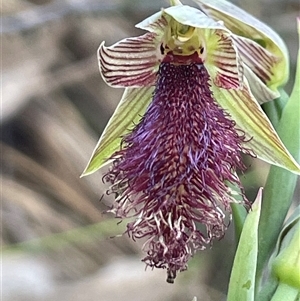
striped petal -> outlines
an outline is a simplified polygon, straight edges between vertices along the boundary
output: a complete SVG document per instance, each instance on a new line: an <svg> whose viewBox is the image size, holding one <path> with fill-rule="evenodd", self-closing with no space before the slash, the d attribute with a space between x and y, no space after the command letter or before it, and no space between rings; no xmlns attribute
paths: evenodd
<svg viewBox="0 0 300 301"><path fill-rule="evenodd" d="M227 89L236 89L241 88L243 81L242 82L243 74L243 66L240 60L235 46L229 34L221 30L205 30L204 34L207 50L207 56L205 62L204 61L205 66L208 70L213 81L216 86Z"/></svg>
<svg viewBox="0 0 300 301"><path fill-rule="evenodd" d="M99 140L95 148L87 166L83 172L82 176L88 175L96 171L106 163L106 162L113 153L120 148L122 136L130 131L134 125L138 123L141 117L145 112L152 98L154 87L145 87L141 88L126 88L122 98L113 115L110 119Z"/></svg>
<svg viewBox="0 0 300 301"><path fill-rule="evenodd" d="M258 102L260 104L273 100L279 97L281 95L280 94L277 90L273 91L264 84L249 67L245 65L244 68L244 72L245 76L249 82L249 84L251 91L255 98Z"/></svg>
<svg viewBox="0 0 300 301"><path fill-rule="evenodd" d="M275 89L287 82L289 74L289 67L288 63L289 61L288 52L285 44L278 34L265 24L238 7L225 0L212 0L208 1L202 0L192 0L200 6L202 10L215 20L222 20L227 28L235 34L251 39L264 47L268 51L272 53L276 57L281 59L276 62L276 78L272 78L271 85L273 85Z"/></svg>
<svg viewBox="0 0 300 301"><path fill-rule="evenodd" d="M232 89L228 90L219 88L212 86L213 93L216 100L223 108L229 112L232 118L236 123L238 128L245 132L246 136L251 140L246 142L246 146L253 150L257 157L267 162L287 169L295 173L300 174L300 167L290 154L281 141L270 122L250 91L246 78L242 90L234 90Z"/></svg>
<svg viewBox="0 0 300 301"><path fill-rule="evenodd" d="M152 33L147 33L147 34L137 37L125 39L109 47L104 46L104 41L100 46L98 50L99 69L105 82L111 86L116 87L137 87L150 85L154 85L157 69L158 71L160 57L159 48L159 35Z"/></svg>
<svg viewBox="0 0 300 301"><path fill-rule="evenodd" d="M274 82L276 83L280 80L281 74L280 72L276 72L275 68L280 60L280 58L274 55L269 51L257 43L248 38L240 37L235 35L234 38L235 45L236 45L243 61L255 74L262 82L266 84L271 88ZM276 84L273 89L276 90Z"/></svg>

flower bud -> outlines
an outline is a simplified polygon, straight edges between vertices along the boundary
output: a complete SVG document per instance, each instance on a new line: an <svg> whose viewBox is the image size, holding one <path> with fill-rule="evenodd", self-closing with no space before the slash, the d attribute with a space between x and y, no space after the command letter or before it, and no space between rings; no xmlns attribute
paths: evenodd
<svg viewBox="0 0 300 301"><path fill-rule="evenodd" d="M272 268L273 272L280 282L287 284L291 286L300 290L300 222L296 223L290 230L288 234L284 237L280 251L278 255L274 260Z"/></svg>

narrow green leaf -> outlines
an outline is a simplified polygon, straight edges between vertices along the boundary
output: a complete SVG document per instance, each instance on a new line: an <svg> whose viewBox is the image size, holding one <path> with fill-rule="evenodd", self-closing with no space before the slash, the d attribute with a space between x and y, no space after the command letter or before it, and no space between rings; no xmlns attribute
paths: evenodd
<svg viewBox="0 0 300 301"><path fill-rule="evenodd" d="M121 141L123 135L129 132L144 114L151 100L154 87L150 86L151 87L133 88L128 88L126 89L120 102L114 113L103 132L94 150L90 160L82 175L85 176L97 171L110 157L113 153L119 149Z"/></svg>
<svg viewBox="0 0 300 301"><path fill-rule="evenodd" d="M49 251L55 251L60 250L65 247L69 247L74 244L79 245L83 245L88 244L97 240L104 240L108 237L114 236L118 235L126 230L126 223L117 223L117 219L107 219L95 224L90 225L82 227L72 229L64 232L51 234L46 236L6 246L2 247L2 255L7 255L7 254L23 252L34 253L39 253Z"/></svg>
<svg viewBox="0 0 300 301"><path fill-rule="evenodd" d="M231 274L228 293L227 301L253 301L254 299L256 264L257 257L258 237L258 226L261 208L262 189L260 189L256 199L252 206L252 209L247 216L244 225L235 257Z"/></svg>

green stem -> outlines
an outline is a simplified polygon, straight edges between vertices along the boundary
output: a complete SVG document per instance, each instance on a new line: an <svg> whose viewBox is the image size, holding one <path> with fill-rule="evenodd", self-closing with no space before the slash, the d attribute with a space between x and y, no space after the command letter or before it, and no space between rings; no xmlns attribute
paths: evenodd
<svg viewBox="0 0 300 301"><path fill-rule="evenodd" d="M300 294L299 290L284 283L280 283L271 300L272 301L298 301L300 296Z"/></svg>
<svg viewBox="0 0 300 301"><path fill-rule="evenodd" d="M289 96L284 90L280 90L280 92L281 96L273 101L265 103L262 106L263 109L269 118L272 124L275 128L277 127L282 115L282 112L289 98Z"/></svg>
<svg viewBox="0 0 300 301"><path fill-rule="evenodd" d="M124 232L125 225L118 225L116 219L108 219L99 223L66 231L64 232L53 234L43 237L3 247L2 250L2 254L6 254L14 252L26 252L35 253L47 251L54 251L73 244L85 244L97 240L101 240L105 239L110 236L117 235Z"/></svg>
<svg viewBox="0 0 300 301"><path fill-rule="evenodd" d="M278 285L278 279L277 279L274 277L270 276L266 283L265 281L263 286L259 292L256 297L256 300L263 301L270 301L275 292Z"/></svg>
<svg viewBox="0 0 300 301"><path fill-rule="evenodd" d="M272 166L270 170L264 190L261 217L259 227L259 242L257 268L257 284L259 286L263 271L268 259L276 244L277 239L282 227L284 220L292 202L294 192L297 180L297 175L278 167ZM284 109L279 124L277 119L278 115L274 116L270 115L269 118L277 125L277 131L282 140L287 148L297 161L299 158L299 102L291 97ZM286 93L282 94L283 102L287 97Z"/></svg>

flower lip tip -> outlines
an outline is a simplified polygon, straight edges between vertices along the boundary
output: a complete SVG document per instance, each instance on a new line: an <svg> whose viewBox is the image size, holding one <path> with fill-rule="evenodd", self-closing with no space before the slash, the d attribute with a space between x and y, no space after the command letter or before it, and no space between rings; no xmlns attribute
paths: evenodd
<svg viewBox="0 0 300 301"><path fill-rule="evenodd" d="M167 276L166 282L172 284L174 284L176 276L176 272L172 271L168 271Z"/></svg>

